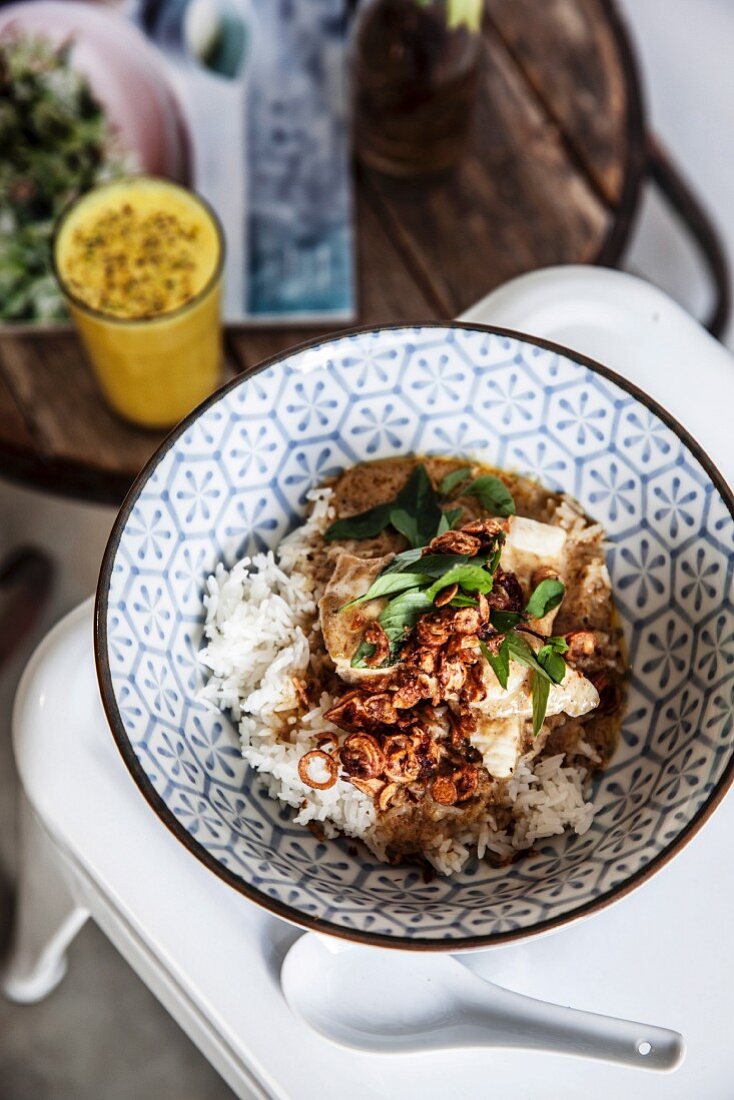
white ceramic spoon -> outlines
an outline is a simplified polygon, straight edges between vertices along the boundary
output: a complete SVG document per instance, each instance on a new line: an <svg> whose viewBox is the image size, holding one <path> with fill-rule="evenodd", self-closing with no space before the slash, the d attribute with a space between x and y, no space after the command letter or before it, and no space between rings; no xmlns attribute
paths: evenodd
<svg viewBox="0 0 734 1100"><path fill-rule="evenodd" d="M678 1067L684 1056L684 1038L675 1031L550 1004L510 991L478 977L449 955L359 947L316 934L305 934L291 947L281 967L281 985L287 1002L294 1014L325 1038L343 1046L374 1053L417 1053L456 1048L515 1048L595 1058L635 1067L668 1072Z"/></svg>

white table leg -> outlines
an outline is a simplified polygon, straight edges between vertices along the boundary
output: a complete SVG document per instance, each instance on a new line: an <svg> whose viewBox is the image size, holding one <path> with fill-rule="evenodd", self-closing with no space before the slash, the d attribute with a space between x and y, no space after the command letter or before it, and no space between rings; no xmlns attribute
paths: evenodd
<svg viewBox="0 0 734 1100"><path fill-rule="evenodd" d="M35 1002L47 996L63 978L66 970L65 951L90 914L74 900L62 871L62 858L23 794L20 809L20 833L19 876L14 930L9 955L0 973L0 990L10 999L19 1003Z"/></svg>

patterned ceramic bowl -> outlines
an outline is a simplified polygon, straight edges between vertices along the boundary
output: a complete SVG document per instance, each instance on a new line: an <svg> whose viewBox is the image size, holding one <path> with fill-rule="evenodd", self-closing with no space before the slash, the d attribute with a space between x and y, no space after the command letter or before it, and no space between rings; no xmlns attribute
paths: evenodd
<svg viewBox="0 0 734 1100"><path fill-rule="evenodd" d="M453 324L367 331L300 348L221 390L174 431L138 479L116 522L105 557L98 590L96 652L104 705L120 751L149 804L189 850L241 893L295 924L388 946L457 950L521 939L591 913L625 894L667 862L701 826L732 782L734 737L734 621L731 600L734 498L699 446L654 402L601 366L560 348L507 332ZM621 744L594 793L597 813L589 833L541 842L537 856L500 871L476 861L457 877L424 883L419 873L350 855L346 841L320 842L263 793L261 780L243 764L232 724L199 703L203 581L217 564L275 544L300 519L307 489L356 461L411 452L461 454L537 476L551 489L568 491L607 528L611 541L608 562L626 636L632 676Z"/></svg>

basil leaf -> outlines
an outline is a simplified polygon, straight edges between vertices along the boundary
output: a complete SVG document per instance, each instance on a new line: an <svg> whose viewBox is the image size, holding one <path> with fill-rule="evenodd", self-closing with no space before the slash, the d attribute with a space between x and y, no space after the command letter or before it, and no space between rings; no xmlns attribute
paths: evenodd
<svg viewBox="0 0 734 1100"><path fill-rule="evenodd" d="M536 673L533 678L532 691L532 709L533 731L535 737L540 732L545 718L550 687L549 681L543 678Z"/></svg>
<svg viewBox="0 0 734 1100"><path fill-rule="evenodd" d="M325 540L347 539L351 538L358 539L368 538L377 535L389 525L391 505L388 503L379 505L357 515L336 520L327 529L324 534Z"/></svg>
<svg viewBox="0 0 734 1100"><path fill-rule="evenodd" d="M416 547L422 545L419 539L417 517L409 512L405 509L393 507L390 512L390 522L393 527L407 539L411 546Z"/></svg>
<svg viewBox="0 0 734 1100"><path fill-rule="evenodd" d="M431 577L424 574L404 572L404 573L380 574L364 594L350 601L341 608L342 611L367 601L409 589L423 586L430 583Z"/></svg>
<svg viewBox="0 0 734 1100"><path fill-rule="evenodd" d="M425 592L416 589L412 589L400 594L391 600L379 617L379 622L390 642L393 654L414 626L420 616L433 608L432 600L428 599Z"/></svg>
<svg viewBox="0 0 734 1100"><path fill-rule="evenodd" d="M565 596L565 587L562 581L556 578L547 578L538 584L527 603L526 612L531 619L541 619L552 610L559 606Z"/></svg>
<svg viewBox="0 0 734 1100"><path fill-rule="evenodd" d="M459 564L464 564L470 560L466 555L442 554L430 554L423 556L421 548L409 550L397 555L381 573L380 576L395 573L419 573L427 575L429 578L436 579L449 569Z"/></svg>
<svg viewBox="0 0 734 1100"><path fill-rule="evenodd" d="M471 607L475 607L478 605L478 601L474 598L461 592L457 592L448 605L456 608Z"/></svg>
<svg viewBox="0 0 734 1100"><path fill-rule="evenodd" d="M547 673L553 683L560 684L564 679L566 672L566 664L562 656L554 650L552 646L548 644L542 647L537 654L537 658L539 663Z"/></svg>
<svg viewBox="0 0 734 1100"><path fill-rule="evenodd" d="M484 508L492 515L502 517L507 517L515 514L515 505L514 500L508 489L500 479L492 475L485 475L476 479L463 491L464 495L472 495L477 497Z"/></svg>
<svg viewBox="0 0 734 1100"><path fill-rule="evenodd" d="M443 512L437 533L439 535L453 529L458 521L461 517L463 508L457 508L455 509L448 509Z"/></svg>
<svg viewBox="0 0 734 1100"><path fill-rule="evenodd" d="M501 556L505 541L505 537L503 533L498 540L498 544L496 548L489 559L487 567L492 574L495 573L500 562Z"/></svg>
<svg viewBox="0 0 734 1100"><path fill-rule="evenodd" d="M442 496L446 497L459 485L471 477L472 471L471 467L465 467L453 471L445 476L442 480L439 487L439 491Z"/></svg>
<svg viewBox="0 0 734 1100"><path fill-rule="evenodd" d="M440 578L450 569L467 564L470 559L465 555L443 554L430 554L420 558L420 570L434 579ZM474 558L471 563L475 563L478 559Z"/></svg>
<svg viewBox="0 0 734 1100"><path fill-rule="evenodd" d="M423 464L419 464L414 469L393 502L390 519L391 523L416 547L425 545L434 537L441 521L442 515L437 496Z"/></svg>
<svg viewBox="0 0 734 1100"><path fill-rule="evenodd" d="M509 611L492 610L490 612L490 618L492 626L498 631L502 633L506 633L512 630L521 622L523 617L521 613Z"/></svg>
<svg viewBox="0 0 734 1100"><path fill-rule="evenodd" d="M426 592L426 596L432 600L443 589L457 582L465 591L486 593L492 589L493 577L482 566L472 563L457 565L445 572L434 583Z"/></svg>
<svg viewBox="0 0 734 1100"><path fill-rule="evenodd" d="M568 651L569 646L564 636L550 636L547 640L547 644L551 646L555 652L562 654Z"/></svg>
<svg viewBox="0 0 734 1100"><path fill-rule="evenodd" d="M516 633L507 633L506 638L511 657L517 662L533 670L536 674L550 682L549 675L539 662L533 650L525 638Z"/></svg>
<svg viewBox="0 0 734 1100"><path fill-rule="evenodd" d="M480 649L493 670L502 688L507 690L509 671L509 648L506 637L499 648L497 654L494 654L484 642L480 640Z"/></svg>
<svg viewBox="0 0 734 1100"><path fill-rule="evenodd" d="M376 647L372 644L367 642L363 639L360 643L357 649L353 655L350 663L352 667L358 667L356 668L366 667L366 663L365 658L371 657L375 651Z"/></svg>
<svg viewBox="0 0 734 1100"><path fill-rule="evenodd" d="M418 463L393 501L378 505L360 514L335 521L326 531L324 537L328 540L347 538L361 539L374 536L391 525L408 539L413 547L420 547L429 542L435 535L443 516L438 499L424 466Z"/></svg>
<svg viewBox="0 0 734 1100"><path fill-rule="evenodd" d="M381 572L380 576L396 572L411 571L412 567L421 561L422 553L422 548L419 547L410 549L395 555L391 562ZM425 572L421 563L420 570Z"/></svg>

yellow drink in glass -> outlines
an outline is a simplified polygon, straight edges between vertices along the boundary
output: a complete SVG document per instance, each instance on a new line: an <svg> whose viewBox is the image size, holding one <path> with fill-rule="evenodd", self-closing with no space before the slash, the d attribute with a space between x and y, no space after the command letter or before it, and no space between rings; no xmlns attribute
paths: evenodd
<svg viewBox="0 0 734 1100"><path fill-rule="evenodd" d="M124 418L147 427L163 428L173 425L215 389L222 369L220 307L224 241L216 215L202 199L176 184L154 177L134 176L103 183L79 198L62 216L54 240L54 266L70 310L104 394L112 408Z"/></svg>

